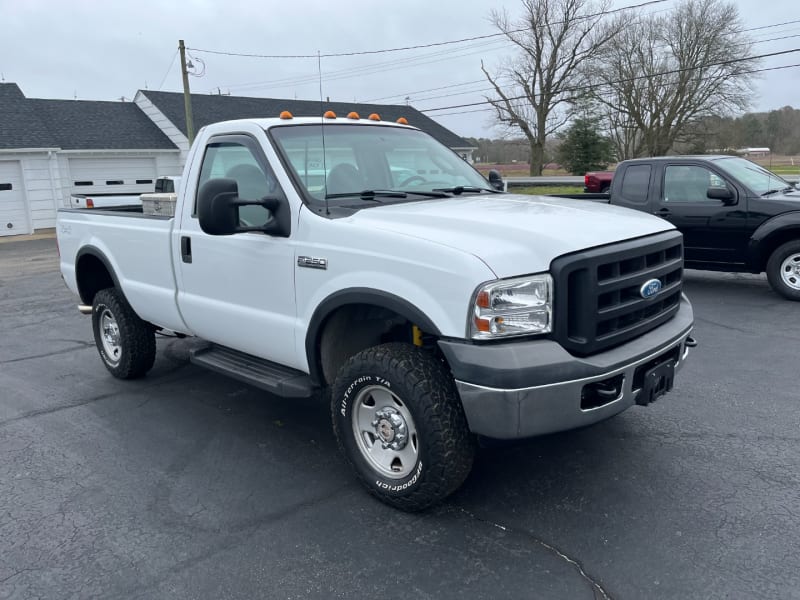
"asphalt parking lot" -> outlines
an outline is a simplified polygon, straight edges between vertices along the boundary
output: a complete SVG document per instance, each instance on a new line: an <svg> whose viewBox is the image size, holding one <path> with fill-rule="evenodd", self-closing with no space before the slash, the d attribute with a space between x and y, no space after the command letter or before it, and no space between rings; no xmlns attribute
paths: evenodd
<svg viewBox="0 0 800 600"><path fill-rule="evenodd" d="M58 273L54 239L0 243L0 598L522 598L800 598L800 305L776 297L762 277L688 271L685 288L695 307L697 347L671 393L648 408L637 407L592 428L522 442L484 447L465 486L440 507L421 514L404 514L381 504L362 491L336 452L327 406L317 401L282 400L187 363L187 341L161 338L156 367L143 381L116 381L105 371L95 350L88 317L80 316Z"/></svg>

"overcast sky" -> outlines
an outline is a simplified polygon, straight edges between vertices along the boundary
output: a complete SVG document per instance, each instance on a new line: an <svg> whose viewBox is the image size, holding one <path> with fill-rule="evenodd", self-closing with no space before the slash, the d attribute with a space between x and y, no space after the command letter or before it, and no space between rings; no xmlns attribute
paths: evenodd
<svg viewBox="0 0 800 600"><path fill-rule="evenodd" d="M160 0L0 0L3 27L0 37L0 71L5 82L16 82L28 97L101 100L131 99L139 88L181 91L181 76L176 56L178 39L183 38L189 48L256 54L310 54L373 50L439 42L495 33L488 19L490 7L504 8L519 15L520 0L493 2L470 0L371 0L308 1L186 0L175 2ZM500 38L432 48L373 55L322 59L323 95L335 99L400 104L408 101L419 110L479 102L486 87L480 68L481 59L493 66L513 50ZM273 59L224 56L189 50L189 55L204 62L204 76L189 78L193 93L228 92L234 95L312 99L319 99L317 59ZM758 83L753 108L760 111L791 105L800 108L800 67L763 74ZM748 27L759 27L799 19L798 0L742 0L736 3ZM495 137L489 114L468 107L443 110L438 114L462 112L441 117L428 113L461 136ZM756 40L800 35L800 22L751 32ZM800 37L756 43L754 49L758 54L800 47ZM764 60L763 67L800 63L800 52ZM643 0L615 0L613 8L638 4ZM667 0L646 10L665 10L678 0Z"/></svg>

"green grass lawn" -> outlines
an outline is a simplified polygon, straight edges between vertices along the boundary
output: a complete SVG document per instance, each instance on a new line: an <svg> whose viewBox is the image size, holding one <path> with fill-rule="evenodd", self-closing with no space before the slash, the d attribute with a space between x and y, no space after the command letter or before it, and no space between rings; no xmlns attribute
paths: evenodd
<svg viewBox="0 0 800 600"><path fill-rule="evenodd" d="M800 166L782 165L777 166L773 166L771 169L768 165L764 167L776 174L783 175L800 175Z"/></svg>
<svg viewBox="0 0 800 600"><path fill-rule="evenodd" d="M510 187L508 192L512 193L536 195L561 194L576 194L583 193L583 187L573 186L533 186L529 187Z"/></svg>

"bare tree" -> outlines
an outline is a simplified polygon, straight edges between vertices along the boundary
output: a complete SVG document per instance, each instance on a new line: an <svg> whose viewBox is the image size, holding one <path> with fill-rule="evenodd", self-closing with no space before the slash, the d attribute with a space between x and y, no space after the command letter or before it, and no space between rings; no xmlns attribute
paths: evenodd
<svg viewBox="0 0 800 600"><path fill-rule="evenodd" d="M709 115L724 115L747 108L752 97L751 74L758 61L749 58L751 49L749 39L740 33L741 21L735 4L719 0L683 0L670 13L644 15L619 30L611 23L616 35L597 54L587 69L593 73L597 83L593 95L598 102L603 103L614 117L609 122L610 128L618 130L612 137L631 136L631 124L639 143L628 149L639 155L647 154L653 156L666 154L675 144L688 138L693 125Z"/></svg>
<svg viewBox="0 0 800 600"><path fill-rule="evenodd" d="M491 21L518 49L518 55L502 64L492 75L482 62L481 68L494 89L495 95L486 99L496 110L496 120L511 131L521 131L531 146L530 174L539 176L542 172L546 139L569 120L568 105L580 96L583 76L579 66L597 53L598 49L616 35L615 29L625 26L622 17L605 27L597 27L609 1L594 2L589 0L522 0L524 11L523 16L513 21L505 11L491 11Z"/></svg>

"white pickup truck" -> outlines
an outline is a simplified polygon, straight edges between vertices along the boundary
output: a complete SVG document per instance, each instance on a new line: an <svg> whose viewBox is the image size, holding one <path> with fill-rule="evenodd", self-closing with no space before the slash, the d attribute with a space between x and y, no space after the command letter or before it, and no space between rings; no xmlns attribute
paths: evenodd
<svg viewBox="0 0 800 600"><path fill-rule="evenodd" d="M477 435L508 440L585 426L606 419L636 404L648 404L669 390L692 345L693 309L682 292L682 238L668 222L650 215L591 202L502 194L457 155L415 127L368 118L294 118L284 113L281 118L232 121L209 125L200 132L187 159L174 217L147 216L133 210L59 210L57 229L62 273L69 288L81 297L80 311L91 315L95 341L105 367L118 378L143 377L154 363L157 329L202 338L191 361L286 397L329 397L334 429L343 453L364 485L384 502L408 510L424 509L457 489L471 470Z"/></svg>

